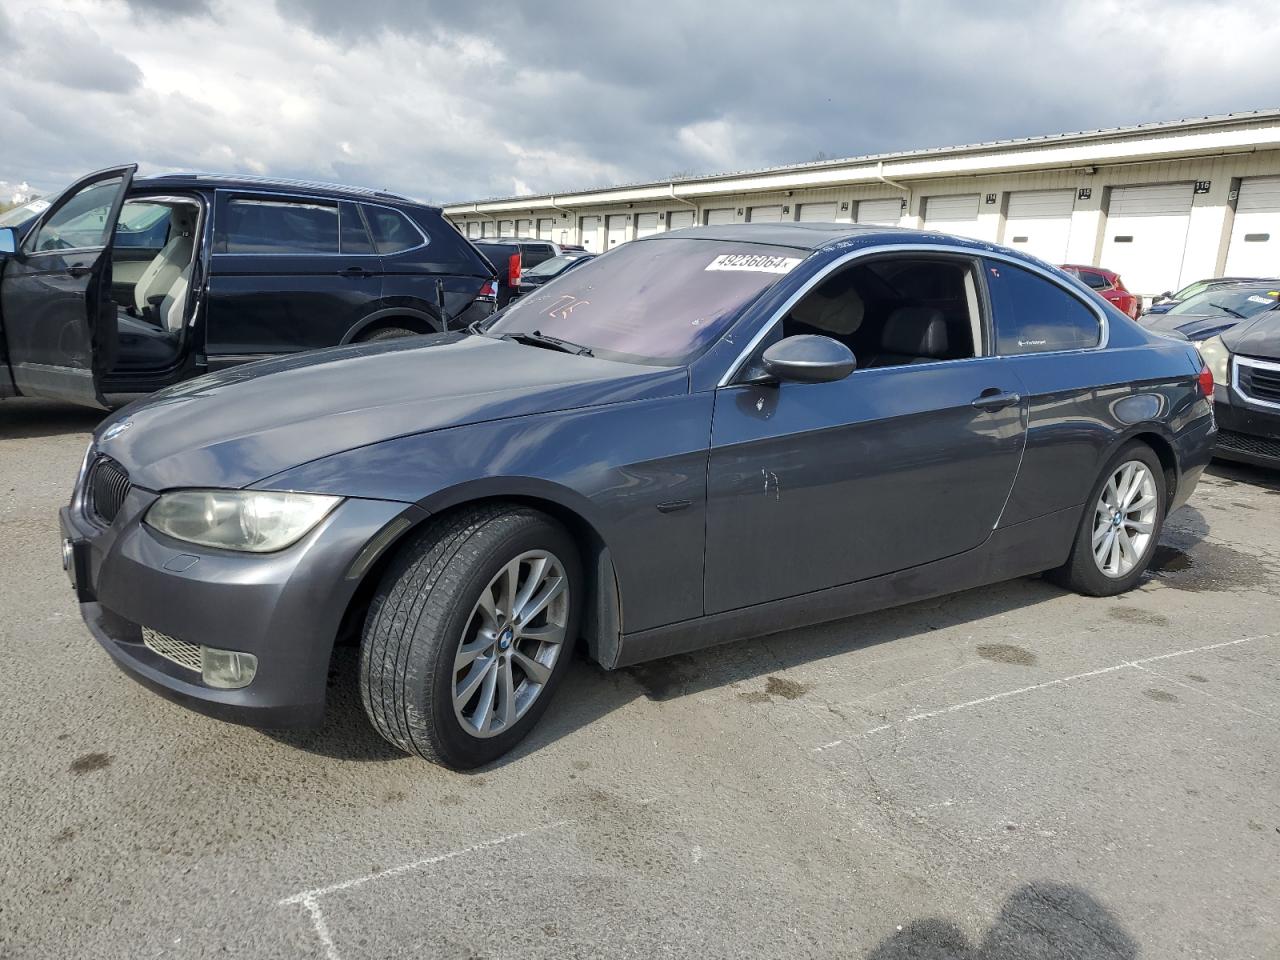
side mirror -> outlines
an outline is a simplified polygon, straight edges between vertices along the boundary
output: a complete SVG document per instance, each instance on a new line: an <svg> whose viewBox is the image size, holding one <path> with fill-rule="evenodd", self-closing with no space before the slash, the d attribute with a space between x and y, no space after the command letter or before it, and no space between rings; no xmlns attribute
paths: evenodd
<svg viewBox="0 0 1280 960"><path fill-rule="evenodd" d="M0 256L10 256L15 254L17 250L17 239L15 230L12 228L0 228Z"/></svg>
<svg viewBox="0 0 1280 960"><path fill-rule="evenodd" d="M855 370L856 362L853 353L843 344L833 338L817 335L795 335L783 339L766 349L762 356L762 367L767 374L779 381L810 383L832 382L843 379Z"/></svg>

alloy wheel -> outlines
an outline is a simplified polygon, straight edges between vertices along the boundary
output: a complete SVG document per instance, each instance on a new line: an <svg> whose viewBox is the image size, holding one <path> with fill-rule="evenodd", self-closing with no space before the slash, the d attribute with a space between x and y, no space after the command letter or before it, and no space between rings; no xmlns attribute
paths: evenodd
<svg viewBox="0 0 1280 960"><path fill-rule="evenodd" d="M1145 555L1154 532L1158 500L1155 475L1147 464L1139 460L1131 460L1120 465L1114 472L1103 489L1096 505L1091 545L1095 563L1105 576L1117 579L1130 574Z"/></svg>
<svg viewBox="0 0 1280 960"><path fill-rule="evenodd" d="M562 562L548 551L527 551L508 562L481 592L460 639L454 660L452 693L455 716L468 734L480 738L492 737L509 730L529 710L550 679L565 642L570 606L569 585Z"/></svg>

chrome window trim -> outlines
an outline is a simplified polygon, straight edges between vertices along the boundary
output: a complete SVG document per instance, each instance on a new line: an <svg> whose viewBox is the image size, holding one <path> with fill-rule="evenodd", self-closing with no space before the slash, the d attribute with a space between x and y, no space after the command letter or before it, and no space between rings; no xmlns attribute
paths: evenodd
<svg viewBox="0 0 1280 960"><path fill-rule="evenodd" d="M389 254L376 253L376 242L370 234L370 240L375 246L375 252L366 254L309 252L275 253L244 253L212 251L211 257L326 257L343 259L369 257L396 257L426 248L431 243L430 238L416 222L402 210L388 204L372 202L361 198L342 197L338 198L296 193L280 193L264 190L239 190L221 188L215 191L215 215L213 237L216 245L217 232L216 209L221 195L226 195L228 204L234 198L242 196L262 197L283 202L302 201L313 201L333 205L337 210L341 230L341 203L345 201L351 203L391 210L407 221L423 240L420 244Z"/></svg>
<svg viewBox="0 0 1280 960"><path fill-rule="evenodd" d="M1242 400L1247 403L1269 408L1280 409L1280 402L1264 400L1245 393L1241 387L1239 377L1240 365L1268 370L1280 373L1280 363L1249 357L1232 355L1230 358L1232 362L1231 385L1234 393Z"/></svg>
<svg viewBox="0 0 1280 960"><path fill-rule="evenodd" d="M1097 317L1099 324L1099 341L1095 346L1020 354L997 354L993 341L990 351L973 357L936 361L940 363L953 363L997 357L1048 356L1086 353L1104 349L1109 343L1109 323L1104 310L1062 283L1060 278L1031 262L994 250L973 249L933 243L904 243L875 246L852 251L836 259L812 277L784 303L751 339L717 384L717 388L729 386L747 360L763 340L792 308L796 302L833 271L856 259L894 253L930 253L970 259L995 259L1038 275L1083 304ZM994 309L992 305L992 336L995 340Z"/></svg>

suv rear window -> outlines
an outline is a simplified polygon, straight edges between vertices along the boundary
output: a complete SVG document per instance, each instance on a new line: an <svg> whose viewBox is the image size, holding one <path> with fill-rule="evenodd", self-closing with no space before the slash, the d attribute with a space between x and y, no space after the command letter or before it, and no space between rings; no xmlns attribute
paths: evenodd
<svg viewBox="0 0 1280 960"><path fill-rule="evenodd" d="M1105 275L1096 272L1074 269L1065 271L1074 275L1092 289L1098 290L1105 289L1110 286L1109 281Z"/></svg>
<svg viewBox="0 0 1280 960"><path fill-rule="evenodd" d="M363 209L376 250L379 254L386 255L400 252L423 245L425 241L421 232L401 213L395 209L364 204Z"/></svg>
<svg viewBox="0 0 1280 960"><path fill-rule="evenodd" d="M218 252L242 254L337 254L339 250L339 221L337 205L318 202L272 199L231 198L226 207L226 223L220 226Z"/></svg>

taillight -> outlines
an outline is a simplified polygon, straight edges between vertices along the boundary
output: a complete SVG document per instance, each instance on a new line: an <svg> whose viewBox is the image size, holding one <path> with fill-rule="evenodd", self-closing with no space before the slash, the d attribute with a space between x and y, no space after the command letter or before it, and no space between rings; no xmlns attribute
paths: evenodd
<svg viewBox="0 0 1280 960"><path fill-rule="evenodd" d="M1200 391L1205 398L1212 399L1214 391L1214 377L1209 365L1203 365L1198 377L1198 383Z"/></svg>
<svg viewBox="0 0 1280 960"><path fill-rule="evenodd" d="M492 299L496 298L496 285L494 281L486 281L482 286L477 296L480 299Z"/></svg>
<svg viewBox="0 0 1280 960"><path fill-rule="evenodd" d="M517 252L510 255L508 263L508 284L513 287L519 286L521 279L521 254Z"/></svg>

